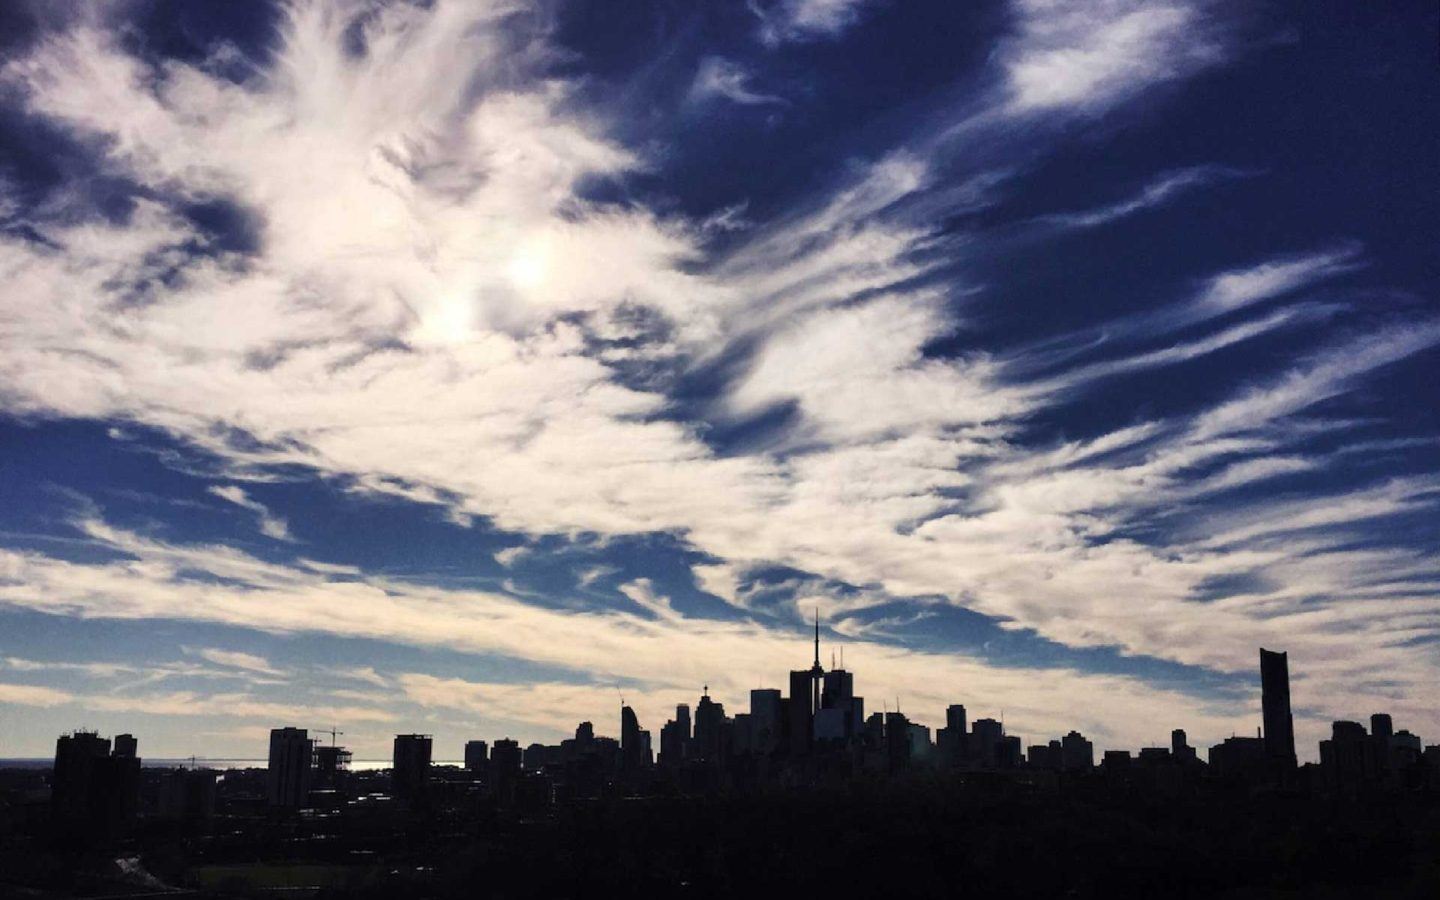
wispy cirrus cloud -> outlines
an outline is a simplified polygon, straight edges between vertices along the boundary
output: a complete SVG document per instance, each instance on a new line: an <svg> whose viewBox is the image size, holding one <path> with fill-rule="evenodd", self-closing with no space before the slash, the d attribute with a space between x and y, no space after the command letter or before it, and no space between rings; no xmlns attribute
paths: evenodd
<svg viewBox="0 0 1440 900"><path fill-rule="evenodd" d="M748 0L749 7L759 19L761 24L759 36L764 43L774 46L787 42L834 38L859 21L866 7L874 4L877 0L776 0L770 3L759 0Z"/></svg>
<svg viewBox="0 0 1440 900"><path fill-rule="evenodd" d="M75 617L163 618L450 648L568 668L582 688L555 687L526 721L559 731L598 685L626 679L643 691L652 717L676 694L714 683L738 697L789 651L794 602L814 602L866 640L867 676L885 693L937 681L1000 697L1024 727L1058 732L1074 711L1036 686L1034 674L911 652L889 630L949 604L1071 648L1105 649L1235 674L1253 668L1253 645L1284 638L1331 710L1365 704L1363 685L1381 667L1417 691L1435 679L1434 662L1412 649L1433 630L1434 592L1395 588L1376 573L1387 561L1425 574L1412 549L1378 531L1365 566L1327 543L1352 531L1354 519L1324 518L1327 503L1377 522L1433 507L1433 483L1357 470L1353 416L1312 414L1304 436L1286 427L1440 343L1433 321L1406 312L1400 324L1232 372L1223 354L1345 313L1345 303L1316 301L1312 292L1364 269L1360 246L1337 239L1300 253L1274 246L1174 276L1171 289L1121 305L1130 311L1045 341L986 341L982 301L989 287L964 271L990 247L965 214L999 202L1054 130L1018 126L1113 109L1227 57L1223 25L1205 6L1025 1L962 111L816 180L819 186L742 228L720 215L683 215L626 180L654 176L664 149L627 146L583 92L554 73L555 47L504 24L507 5L386 6L366 17L342 3L289 5L263 73L239 82L172 60L161 67L137 58L93 14L39 43L2 70L26 111L96 146L96 168L137 187L127 216L92 217L21 205L9 214L25 228L0 235L0 271L16 300L0 312L0 405L11 416L133 422L214 454L224 466L256 474L281 467L444 510L459 527L481 519L525 542L493 554L503 567L547 536L667 534L704 560L693 568L699 586L750 618L716 622L687 615L663 587L626 574L629 614L582 608L562 615L527 601L572 599L433 589L320 558L285 564L215 544L173 542L81 515L80 533L124 562L76 561L17 549L0 555L0 597L13 606ZM1047 672L1047 692L1085 692L1115 738L1138 742L1147 723L1186 703L1215 737L1236 720L1200 698L1148 692L1140 680ZM406 690L425 708L518 717L527 695L488 683L411 674ZM1057 213L1053 224L1089 230L1231 177L1217 168L1169 169L1134 196L1094 210ZM775 42L837 36L863 12L862 3L783 3L762 13ZM1213 362L1211 391L1179 411L1151 412L1160 376ZM741 103L768 103L739 60L711 59L706 91ZM1080 435L1044 436L1076 404L1135 409L1120 425L1088 419ZM803 572L769 610L745 575L771 566ZM1279 499L1274 482L1307 472L1346 477L1329 493ZM262 532L283 540L288 528L234 485L210 489L259 517ZM185 213L197 198L234 212L232 241ZM262 657L219 650L209 664L256 676L281 671ZM1270 517L1311 523L1304 542L1254 526ZM1347 633L1364 632L1374 650L1364 661L1345 656ZM1208 540L1175 522L1208 522L1233 541ZM1227 578L1253 585L1215 600L1208 587ZM909 605L895 617L859 618L888 603ZM1227 493L1241 486L1256 493L1240 513ZM972 123L938 149L930 133ZM393 683L374 669L351 678L378 687ZM1130 392L1112 403L1104 392L1122 382Z"/></svg>
<svg viewBox="0 0 1440 900"><path fill-rule="evenodd" d="M1005 71L1010 112L1029 115L1062 109L1096 113L1145 89L1178 78L1221 61L1223 45L1203 3L1175 2L1150 3L1097 0L1076 3L1063 0L1020 0L1012 5L1016 18L1016 34L1000 51Z"/></svg>
<svg viewBox="0 0 1440 900"><path fill-rule="evenodd" d="M690 98L697 103L719 98L742 105L761 105L786 104L785 100L781 97L756 91L750 86L751 76L740 64L722 57L711 56L701 60L690 90Z"/></svg>
<svg viewBox="0 0 1440 900"><path fill-rule="evenodd" d="M1251 174L1223 166L1200 165L1163 173L1157 176L1133 196L1107 205L1085 210L1051 213L1040 216L1036 221L1063 228L1092 228L1102 226L1163 205L1186 193L1225 181L1246 176Z"/></svg>
<svg viewBox="0 0 1440 900"><path fill-rule="evenodd" d="M257 517L260 530L266 536L276 540L293 540L286 520L273 514L266 506L250 498L242 488L233 485L211 486L209 491L213 495L254 513Z"/></svg>
<svg viewBox="0 0 1440 900"><path fill-rule="evenodd" d="M187 646L181 648L185 653L197 656L216 665L266 676L284 676L284 672L272 666L264 657L244 652L211 647L192 648Z"/></svg>

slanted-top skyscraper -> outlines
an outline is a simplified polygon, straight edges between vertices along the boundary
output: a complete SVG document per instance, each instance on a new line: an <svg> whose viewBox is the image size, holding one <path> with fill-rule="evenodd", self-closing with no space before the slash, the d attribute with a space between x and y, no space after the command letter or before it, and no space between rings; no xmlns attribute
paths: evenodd
<svg viewBox="0 0 1440 900"><path fill-rule="evenodd" d="M1296 767L1296 760L1288 676L1288 661L1286 652L1275 652L1260 648L1262 689L1263 734L1265 754L1269 757L1290 768Z"/></svg>

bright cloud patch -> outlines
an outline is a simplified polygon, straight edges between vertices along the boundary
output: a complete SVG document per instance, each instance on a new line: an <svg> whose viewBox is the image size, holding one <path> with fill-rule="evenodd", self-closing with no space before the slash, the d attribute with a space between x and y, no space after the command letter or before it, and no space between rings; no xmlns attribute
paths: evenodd
<svg viewBox="0 0 1440 900"><path fill-rule="evenodd" d="M1064 241L1109 239L1111 230L1244 178L1268 176L1229 160L1164 159L1091 197L1053 201L1045 170L1075 112L1128 114L1125 103L1156 85L1181 82L1224 63L1231 28L1206 6L1021 1L964 79L847 142L810 103L824 91L780 96L750 74L783 43L843 40L909 4L791 1L760 5L759 47L752 19L726 47L676 49L676 90L656 91L653 71L635 75L629 93L565 67L576 62L519 5L287 3L274 44L242 79L213 63L142 57L123 39L122 11L97 10L44 35L0 71L23 112L92 153L84 175L64 176L42 203L5 183L0 233L0 410L17 422L96 420L163 436L219 460L198 507L221 507L248 529L230 540L189 537L178 518L150 529L118 524L93 510L64 521L92 557L47 547L0 547L0 601L15 609L91 620L176 620L189 626L427 646L565 669L526 685L410 668L326 665L330 695L295 701L310 716L389 723L408 711L362 700L398 686L412 715L489 717L516 727L561 731L626 683L654 719L705 682L735 701L762 679L776 679L795 650L788 637L802 605L858 641L854 667L935 715L964 686L1003 703L1019 727L1055 733L1079 724L1063 692L1095 698L1089 729L1140 744L1153 722L1188 704L1192 734L1219 737L1249 712L1070 665L1036 671L905 645L929 611L964 608L999 630L1069 649L1221 674L1252 670L1259 643L1288 647L1315 703L1306 727L1378 697L1419 697L1439 672L1437 567L1402 526L1440 504L1440 480L1414 462L1379 472L1368 448L1433 444L1434 434L1367 432L1388 414L1366 407L1366 392L1399 367L1434 353L1440 329L1414 296L1376 280L1361 284L1382 253L1346 230L1276 245L1273 233L1179 254L1186 235L1147 236L1110 273L1032 284L1066 265ZM504 547L473 554L518 578L492 590L439 584L456 572L407 572L405 577L325 558L324 521L285 506L286 485L341 485L348 492L443 509L454 523L511 532ZM786 108L804 166L728 167L705 156L727 137L671 133L657 123L711 102ZM673 584L589 560L573 588L523 587L554 548L663 535L714 606L688 606ZM189 640L188 663L254 684L299 677L281 658L232 649L223 640ZM0 702L34 707L123 703L81 686L0 685ZM94 179L126 186L128 203L104 216L90 207ZM222 692L238 715L285 716L283 702ZM192 690L146 695L154 715L179 714ZM1385 703L1435 728L1433 710Z"/></svg>

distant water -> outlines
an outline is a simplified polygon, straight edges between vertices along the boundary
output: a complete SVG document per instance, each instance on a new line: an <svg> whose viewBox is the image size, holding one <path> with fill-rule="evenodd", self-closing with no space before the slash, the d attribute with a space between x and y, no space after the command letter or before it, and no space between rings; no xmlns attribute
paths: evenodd
<svg viewBox="0 0 1440 900"><path fill-rule="evenodd" d="M266 759L212 758L196 757L192 760L194 767L224 770L255 768L266 768ZM0 769L49 769L54 761L49 758L0 758ZM146 768L189 768L192 764L191 758L142 758L142 765ZM391 768L391 760L353 760L350 767L351 771L373 771ZM463 764L458 760L436 760L433 764L459 766Z"/></svg>

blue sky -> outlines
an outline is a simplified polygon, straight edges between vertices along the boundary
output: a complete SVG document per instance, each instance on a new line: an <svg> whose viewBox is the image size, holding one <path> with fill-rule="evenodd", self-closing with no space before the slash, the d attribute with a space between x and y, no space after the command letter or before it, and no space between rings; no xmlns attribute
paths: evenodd
<svg viewBox="0 0 1440 900"><path fill-rule="evenodd" d="M1289 650L1300 745L1308 757L1330 720L1384 711L1433 742L1440 647L1440 306L1436 302L1440 111L1431 4L1132 2L1126 0L430 3L323 0L218 5L137 1L6 4L0 23L0 756L43 755L69 727L135 732L149 756L258 755L270 726L341 727L360 756L384 756L393 732L432 731L444 758L469 737L553 740L584 718L613 733L621 694L652 730L704 685L732 711L809 659L806 620L819 609L826 655L842 647L863 695L934 724L952 701L1036 741L1079 727L1105 748L1162 743L1180 726L1202 745L1258 725L1257 646Z"/></svg>

